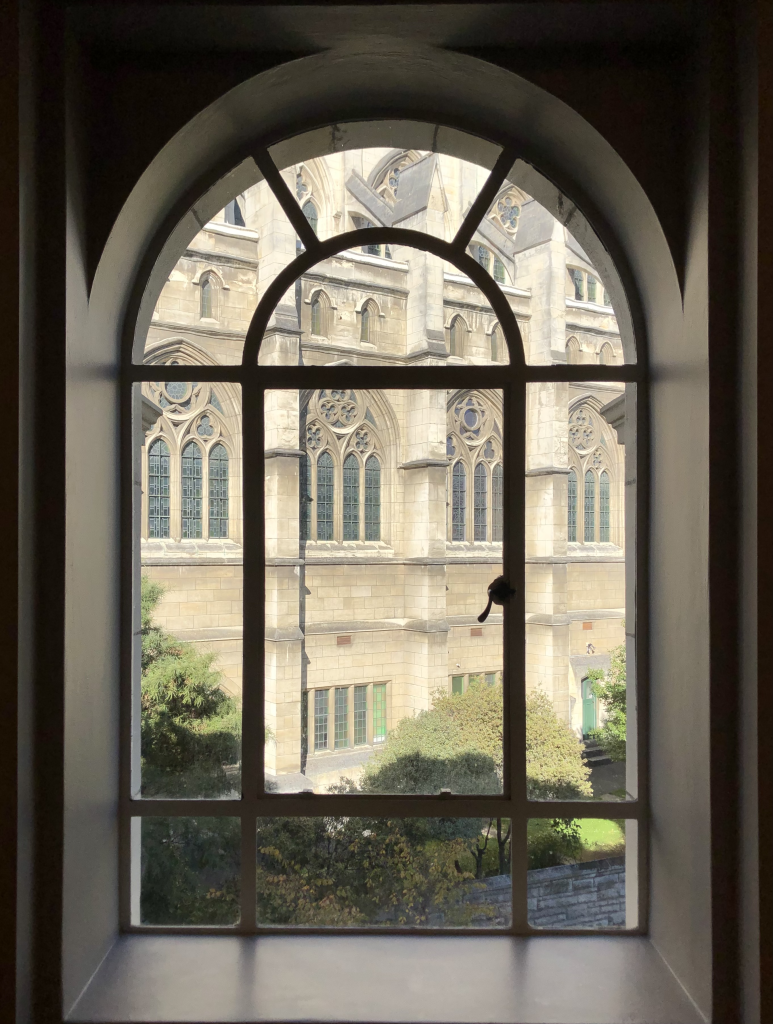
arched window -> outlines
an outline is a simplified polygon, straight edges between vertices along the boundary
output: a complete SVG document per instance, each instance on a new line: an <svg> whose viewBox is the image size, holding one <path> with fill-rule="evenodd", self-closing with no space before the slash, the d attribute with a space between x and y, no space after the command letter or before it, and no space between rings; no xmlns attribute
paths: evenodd
<svg viewBox="0 0 773 1024"><path fill-rule="evenodd" d="M607 544L610 540L610 481L608 473L605 470L600 476L599 499L599 541Z"/></svg>
<svg viewBox="0 0 773 1024"><path fill-rule="evenodd" d="M457 316L452 320L450 327L450 355L463 357L464 353L466 336L466 325L461 317Z"/></svg>
<svg viewBox="0 0 773 1024"><path fill-rule="evenodd" d="M566 360L567 364L574 365L579 364L580 360L580 352L579 343L576 338L570 338L566 345Z"/></svg>
<svg viewBox="0 0 773 1024"><path fill-rule="evenodd" d="M492 473L492 540L495 542L501 542L503 538L503 468L501 464L494 465Z"/></svg>
<svg viewBox="0 0 773 1024"><path fill-rule="evenodd" d="M458 462L453 466L452 483L452 541L464 541L466 537L466 471L462 462Z"/></svg>
<svg viewBox="0 0 773 1024"><path fill-rule="evenodd" d="M317 467L317 540L333 540L333 514L334 496L333 459L328 451L322 453L318 460Z"/></svg>
<svg viewBox="0 0 773 1024"><path fill-rule="evenodd" d="M226 205L224 212L225 223L237 226L245 227L245 223L240 205L236 198Z"/></svg>
<svg viewBox="0 0 773 1024"><path fill-rule="evenodd" d="M485 463L480 462L476 467L474 473L474 541L484 543L487 539L487 475Z"/></svg>
<svg viewBox="0 0 773 1024"><path fill-rule="evenodd" d="M593 472L589 470L585 473L584 494L584 542L591 543L595 541L595 478Z"/></svg>
<svg viewBox="0 0 773 1024"><path fill-rule="evenodd" d="M367 304L362 307L360 326L360 341L369 343L372 342L372 315L370 307Z"/></svg>
<svg viewBox="0 0 773 1024"><path fill-rule="evenodd" d="M381 486L381 469L379 460L374 456L370 456L365 465L365 541L380 541Z"/></svg>
<svg viewBox="0 0 773 1024"><path fill-rule="evenodd" d="M214 318L214 286L210 275L207 275L201 279L200 288L200 317L210 319Z"/></svg>
<svg viewBox="0 0 773 1024"><path fill-rule="evenodd" d="M300 475L299 486L299 525L300 541L308 541L311 536L311 506L312 502L311 483L311 460L307 453L300 460L299 471Z"/></svg>
<svg viewBox="0 0 773 1024"><path fill-rule="evenodd" d="M596 303L597 299L597 291L598 283L596 278L589 274L587 277L587 301Z"/></svg>
<svg viewBox="0 0 773 1024"><path fill-rule="evenodd" d="M182 535L183 539L200 539L202 535L202 457L201 448L194 442L190 442L185 447L182 454Z"/></svg>
<svg viewBox="0 0 773 1024"><path fill-rule="evenodd" d="M485 246L475 244L472 248L473 250L473 255L476 260L486 271L490 272L491 264L491 254Z"/></svg>
<svg viewBox="0 0 773 1024"><path fill-rule="evenodd" d="M491 332L491 361L500 361L500 342L499 329L495 326Z"/></svg>
<svg viewBox="0 0 773 1024"><path fill-rule="evenodd" d="M568 507L567 530L567 541L572 542L577 542L577 475L573 468L568 475Z"/></svg>
<svg viewBox="0 0 773 1024"><path fill-rule="evenodd" d="M568 273L573 289L573 299L580 301L584 300L584 273L578 269L572 268L568 268Z"/></svg>
<svg viewBox="0 0 773 1024"><path fill-rule="evenodd" d="M150 447L148 457L148 534L150 538L166 538L170 537L169 526L170 456L168 445L160 437Z"/></svg>
<svg viewBox="0 0 773 1024"><path fill-rule="evenodd" d="M321 336L324 334L324 310L322 302L318 294L312 301L311 306L311 334Z"/></svg>
<svg viewBox="0 0 773 1024"><path fill-rule="evenodd" d="M315 234L318 232L318 213L316 207L313 202L308 201L302 206L302 211L308 222Z"/></svg>
<svg viewBox="0 0 773 1024"><path fill-rule="evenodd" d="M494 280L498 283L502 284L506 283L506 276L504 264L502 262L497 256L494 257L493 272Z"/></svg>
<svg viewBox="0 0 773 1024"><path fill-rule="evenodd" d="M359 539L360 471L359 462L354 454L350 453L344 462L343 471L343 540L355 541Z"/></svg>
<svg viewBox="0 0 773 1024"><path fill-rule="evenodd" d="M209 538L214 539L226 539L229 535L229 461L227 452L224 446L218 442L209 452L209 470L208 474L209 490Z"/></svg>
<svg viewBox="0 0 773 1024"><path fill-rule="evenodd" d="M612 365L614 362L614 353L612 347L609 343L605 343L600 350L599 361L602 365Z"/></svg>

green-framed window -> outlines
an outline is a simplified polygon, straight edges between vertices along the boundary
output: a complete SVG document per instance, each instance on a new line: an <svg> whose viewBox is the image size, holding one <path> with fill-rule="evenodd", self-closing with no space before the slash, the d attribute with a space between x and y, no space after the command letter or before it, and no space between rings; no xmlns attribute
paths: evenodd
<svg viewBox="0 0 773 1024"><path fill-rule="evenodd" d="M464 687L464 675L456 675L452 676L451 687L452 695L458 695L463 693Z"/></svg>
<svg viewBox="0 0 773 1024"><path fill-rule="evenodd" d="M317 689L314 694L314 746L315 750L328 749L329 689Z"/></svg>
<svg viewBox="0 0 773 1024"><path fill-rule="evenodd" d="M367 685L354 686L353 720L354 734L354 745L357 746L367 744L368 739L367 732L367 714L368 710L367 689Z"/></svg>
<svg viewBox="0 0 773 1024"><path fill-rule="evenodd" d="M387 706L386 683L373 684L373 743L383 742L386 738L387 732Z"/></svg>
<svg viewBox="0 0 773 1024"><path fill-rule="evenodd" d="M341 687L335 689L334 728L334 742L335 750L349 746L348 722L348 705L349 687Z"/></svg>

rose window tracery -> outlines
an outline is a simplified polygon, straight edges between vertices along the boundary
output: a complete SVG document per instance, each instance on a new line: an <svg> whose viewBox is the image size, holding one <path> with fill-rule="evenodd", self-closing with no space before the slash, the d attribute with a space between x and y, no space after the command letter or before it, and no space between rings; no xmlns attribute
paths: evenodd
<svg viewBox="0 0 773 1024"><path fill-rule="evenodd" d="M369 431L364 429L358 429L355 433L355 447L358 452L367 452L371 447L371 440Z"/></svg>
<svg viewBox="0 0 773 1024"><path fill-rule="evenodd" d="M197 434L202 437L212 437L215 433L215 428L212 424L210 417L206 415L203 415L197 427Z"/></svg>
<svg viewBox="0 0 773 1024"><path fill-rule="evenodd" d="M521 211L517 196L511 192L500 197L496 204L496 218L509 235L514 235L517 229L519 216Z"/></svg>
<svg viewBox="0 0 773 1024"><path fill-rule="evenodd" d="M569 442L575 449L590 450L597 442L597 433L595 424L590 412L586 406L581 406L572 413L569 418Z"/></svg>
<svg viewBox="0 0 773 1024"><path fill-rule="evenodd" d="M487 437L490 431L488 410L482 400L477 395L468 395L456 402L454 409L454 417L456 429L465 442L469 445L476 445L482 443Z"/></svg>
<svg viewBox="0 0 773 1024"><path fill-rule="evenodd" d="M324 390L319 392L318 399L318 407L321 418L336 431L347 431L356 426L361 417L360 411L355 392L350 390Z"/></svg>
<svg viewBox="0 0 773 1024"><path fill-rule="evenodd" d="M603 464L604 460L603 453L599 447L593 454L591 460L591 465L596 469L600 469Z"/></svg>

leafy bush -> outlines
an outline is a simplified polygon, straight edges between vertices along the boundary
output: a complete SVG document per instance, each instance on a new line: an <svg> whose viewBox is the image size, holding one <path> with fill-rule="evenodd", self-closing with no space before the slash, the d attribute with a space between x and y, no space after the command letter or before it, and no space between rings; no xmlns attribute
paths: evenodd
<svg viewBox="0 0 773 1024"><path fill-rule="evenodd" d="M602 670L592 670L588 676L593 680L592 689L604 707L607 716L602 726L591 733L613 761L626 761L626 650L625 645L620 645L610 652L611 665L607 678Z"/></svg>
<svg viewBox="0 0 773 1024"><path fill-rule="evenodd" d="M570 727L556 718L551 701L544 692L536 690L526 696L526 757L527 793L530 799L568 800L591 797L590 770L582 761L582 749Z"/></svg>
<svg viewBox="0 0 773 1024"><path fill-rule="evenodd" d="M580 827L575 819L533 819L528 822L527 833L528 869L544 868L578 860L582 850Z"/></svg>

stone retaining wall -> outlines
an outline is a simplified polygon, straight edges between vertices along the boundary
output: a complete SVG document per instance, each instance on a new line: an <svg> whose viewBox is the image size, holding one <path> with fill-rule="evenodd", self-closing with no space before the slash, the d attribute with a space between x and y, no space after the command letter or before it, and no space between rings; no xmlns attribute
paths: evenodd
<svg viewBox="0 0 773 1024"><path fill-rule="evenodd" d="M527 890L529 922L532 926L542 928L596 928L625 927L625 865L623 857L619 857L531 870L527 874ZM494 919L486 918L491 923L507 923L510 913L511 881L509 876L495 876L474 884L478 887L467 898L470 903L479 904L494 909Z"/></svg>

